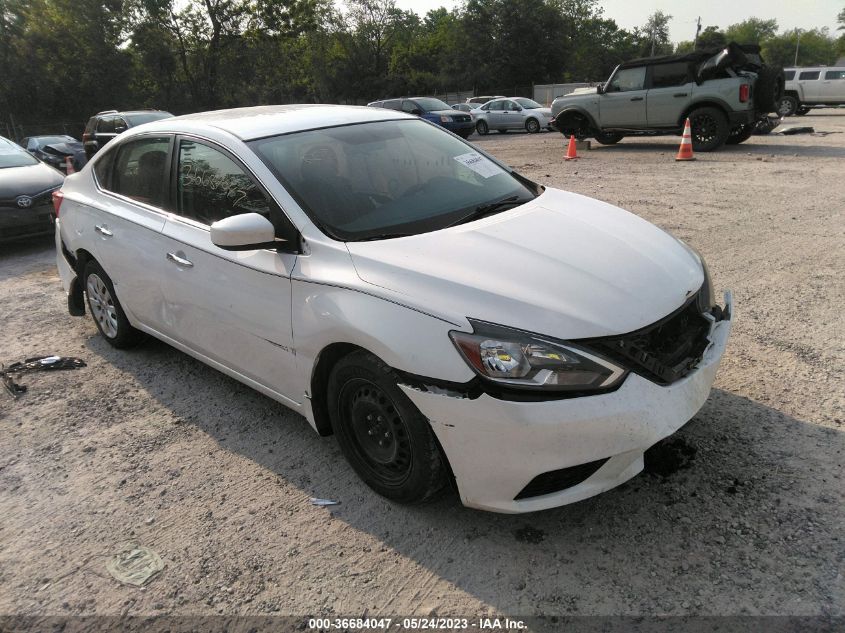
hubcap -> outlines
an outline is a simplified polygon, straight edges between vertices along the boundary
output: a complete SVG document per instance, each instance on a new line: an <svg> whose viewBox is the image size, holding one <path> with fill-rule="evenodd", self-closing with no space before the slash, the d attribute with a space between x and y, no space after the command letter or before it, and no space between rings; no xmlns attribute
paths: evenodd
<svg viewBox="0 0 845 633"><path fill-rule="evenodd" d="M94 319L100 326L103 333L109 338L114 338L117 336L118 326L116 310L112 297L107 287L103 281L96 273L92 273L88 277L86 286L88 301Z"/></svg>
<svg viewBox="0 0 845 633"><path fill-rule="evenodd" d="M372 382L362 379L355 379L346 383L341 393L341 410L346 420L353 446L372 473L387 484L398 484L408 477L411 465L411 445L407 430L398 411L383 390Z"/></svg>

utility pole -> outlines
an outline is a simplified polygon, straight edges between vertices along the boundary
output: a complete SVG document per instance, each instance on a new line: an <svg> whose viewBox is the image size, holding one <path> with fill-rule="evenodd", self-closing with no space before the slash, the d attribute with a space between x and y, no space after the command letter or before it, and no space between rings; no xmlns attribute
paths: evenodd
<svg viewBox="0 0 845 633"><path fill-rule="evenodd" d="M798 65L798 58L800 41L801 31L799 28L797 31L797 33L796 50L795 51L794 66L797 67Z"/></svg>
<svg viewBox="0 0 845 633"><path fill-rule="evenodd" d="M695 34L693 50L695 50L697 46L697 42L699 35L701 31L701 20L700 15L697 20L697 23L696 34Z"/></svg>

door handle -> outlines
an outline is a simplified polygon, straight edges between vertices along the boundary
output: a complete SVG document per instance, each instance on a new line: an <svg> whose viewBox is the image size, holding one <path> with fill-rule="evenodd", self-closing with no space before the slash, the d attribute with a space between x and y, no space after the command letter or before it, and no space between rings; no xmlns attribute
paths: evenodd
<svg viewBox="0 0 845 633"><path fill-rule="evenodd" d="M106 237L110 237L113 236L113 232L112 232L104 225L95 225L95 231Z"/></svg>
<svg viewBox="0 0 845 633"><path fill-rule="evenodd" d="M633 97L629 100L632 101L643 101L644 98L642 97Z"/></svg>
<svg viewBox="0 0 845 633"><path fill-rule="evenodd" d="M688 95L688 93L675 93L673 96L677 98L687 97Z"/></svg>
<svg viewBox="0 0 845 633"><path fill-rule="evenodd" d="M180 266L188 268L193 267L193 263L192 262L173 253L167 253L166 258L170 261Z"/></svg>

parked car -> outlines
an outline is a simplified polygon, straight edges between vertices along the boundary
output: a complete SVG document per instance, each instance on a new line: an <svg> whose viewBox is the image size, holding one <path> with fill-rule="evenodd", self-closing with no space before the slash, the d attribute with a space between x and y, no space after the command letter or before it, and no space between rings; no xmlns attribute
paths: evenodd
<svg viewBox="0 0 845 633"><path fill-rule="evenodd" d="M118 135L133 127L161 119L172 117L171 113L158 110L143 110L120 112L113 110L106 110L98 113L90 118L83 134L83 142L86 154L89 159L107 143Z"/></svg>
<svg viewBox="0 0 845 633"><path fill-rule="evenodd" d="M778 113L782 116L803 115L808 113L811 107L845 105L845 67L820 67L788 68L784 70L785 76L785 83L784 94L779 104Z"/></svg>
<svg viewBox="0 0 845 633"><path fill-rule="evenodd" d="M103 338L117 349L137 344L144 332L162 340L301 413L320 435L334 434L351 466L375 492L398 502L424 502L446 486L452 475L464 505L502 512L527 512L574 502L621 484L642 470L644 450L683 426L706 401L731 329L731 296L719 307L704 260L692 248L642 219L604 202L536 184L470 144L417 117L384 109L302 105L259 107L189 115L152 123L121 135L79 173L68 177L57 199L57 263L71 314L90 312Z"/></svg>
<svg viewBox="0 0 845 633"><path fill-rule="evenodd" d="M486 135L492 128L503 134L510 130L523 129L530 133L536 133L543 129L551 129L551 110L528 98L515 97L511 98L494 99L475 109L471 113L475 120L476 131L481 135Z"/></svg>
<svg viewBox="0 0 845 633"><path fill-rule="evenodd" d="M468 113L472 111L475 107L471 104L463 103L458 103L456 104L452 104L451 107L453 109Z"/></svg>
<svg viewBox="0 0 845 633"><path fill-rule="evenodd" d="M60 187L64 178L59 171L41 162L18 145L0 136L0 241L18 239L53 232L52 213L52 193Z"/></svg>
<svg viewBox="0 0 845 633"><path fill-rule="evenodd" d="M469 114L457 112L441 100L429 97L410 97L412 98L391 99L369 103L368 107L378 107L401 111L421 117L445 128L464 138L468 138L474 131L472 118Z"/></svg>
<svg viewBox="0 0 845 633"><path fill-rule="evenodd" d="M713 151L724 145L742 143L751 136L762 117L776 110L781 100L784 82L782 69L764 65L757 46L742 46L732 43L722 51L697 51L688 54L640 59L618 65L605 84L592 88L583 88L554 100L552 107L555 127L567 136L592 137L602 144L615 144L626 136L672 134L681 134L686 118L690 118L693 148L697 151Z"/></svg>
<svg viewBox="0 0 845 633"><path fill-rule="evenodd" d="M40 160L57 169L67 171L67 157L71 158L72 165L77 171L83 167L87 160L83 145L79 140L67 135L55 135L51 136L36 136L23 138L20 143L27 151Z"/></svg>
<svg viewBox="0 0 845 633"><path fill-rule="evenodd" d="M466 100L466 104L483 104L493 99L507 98L503 95L499 95L491 96L481 96L471 97Z"/></svg>

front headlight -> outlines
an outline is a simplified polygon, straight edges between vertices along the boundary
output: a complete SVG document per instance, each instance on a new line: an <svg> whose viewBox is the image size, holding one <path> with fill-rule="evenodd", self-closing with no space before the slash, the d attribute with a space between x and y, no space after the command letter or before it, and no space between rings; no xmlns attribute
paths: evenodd
<svg viewBox="0 0 845 633"><path fill-rule="evenodd" d="M446 115L441 115L440 118L441 122L445 123L453 121L452 120L452 118L450 116Z"/></svg>
<svg viewBox="0 0 845 633"><path fill-rule="evenodd" d="M620 382L625 374L625 370L611 362L579 346L542 336L484 322L469 320L473 327L473 333L450 331L450 337L469 366L483 378L499 384L528 389L560 391L585 391L611 388Z"/></svg>

